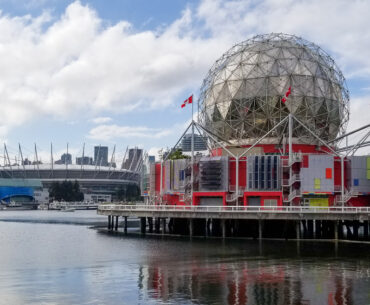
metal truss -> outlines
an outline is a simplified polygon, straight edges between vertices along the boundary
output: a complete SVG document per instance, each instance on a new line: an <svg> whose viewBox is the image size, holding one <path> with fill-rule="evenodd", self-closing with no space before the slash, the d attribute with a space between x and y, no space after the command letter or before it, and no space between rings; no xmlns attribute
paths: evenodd
<svg viewBox="0 0 370 305"><path fill-rule="evenodd" d="M202 85L199 100L199 115L200 123L205 129L210 130L219 137L234 144L251 144L270 130L291 113L311 130L315 130L319 138L328 141L332 141L345 132L349 116L349 94L344 77L332 58L318 46L301 38L292 35L280 34L270 34L257 36L234 46L217 61L210 70ZM300 143L316 144L317 142L307 130L298 124L293 131L293 138ZM285 126L280 126L270 135L271 139L264 139L270 143L279 138ZM290 86L292 94L285 103L281 100Z"/></svg>

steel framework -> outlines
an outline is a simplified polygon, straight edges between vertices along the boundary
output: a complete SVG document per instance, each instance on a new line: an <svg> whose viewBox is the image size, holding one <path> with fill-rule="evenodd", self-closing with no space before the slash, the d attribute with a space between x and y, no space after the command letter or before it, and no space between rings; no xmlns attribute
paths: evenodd
<svg viewBox="0 0 370 305"><path fill-rule="evenodd" d="M326 141L331 141L342 135L345 131L349 117L349 94L344 77L332 58L318 46L299 37L280 33L276 34L259 35L234 46L221 57L211 68L201 87L199 101L199 118L200 124L217 135L217 136L237 145L253 143L289 115L292 114L310 129L315 130L318 137ZM293 131L293 142L298 143L316 144L317 140L303 126L297 125ZM286 126L282 125L268 138L264 139L264 143L277 143ZM290 86L292 94L285 103L281 100Z"/></svg>

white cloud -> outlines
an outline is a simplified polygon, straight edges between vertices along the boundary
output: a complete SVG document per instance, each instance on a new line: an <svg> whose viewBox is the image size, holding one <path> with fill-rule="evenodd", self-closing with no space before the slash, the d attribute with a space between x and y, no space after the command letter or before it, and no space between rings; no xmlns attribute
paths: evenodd
<svg viewBox="0 0 370 305"><path fill-rule="evenodd" d="M90 121L95 124L100 124L107 123L113 120L111 119L113 118L107 117L96 117L90 120Z"/></svg>
<svg viewBox="0 0 370 305"><path fill-rule="evenodd" d="M320 45L332 54L348 77L359 76L370 79L370 62L367 57L370 46L370 19L366 13L370 11L370 2L366 1L327 0L300 1L286 0L236 0L232 1L204 0L193 11L186 9L180 18L169 25L155 31L138 31L125 21L107 26L92 8L77 2L70 4L62 16L56 17L45 13L37 17L11 17L0 14L0 105L3 115L0 124L0 137L5 138L12 129L28 121L48 117L71 122L81 115L85 119L93 118L102 113L121 113L139 109L150 109L169 106L181 92L199 87L204 76L214 61L232 45L258 33L275 32L285 32L299 35ZM159 135L164 130L154 130L147 127L133 127L110 125L101 125L89 132L92 138L102 138L101 134L111 138L105 131L109 130L120 139L124 133L144 138L150 132ZM357 121L359 113L354 112L352 119ZM364 100L358 102L364 107ZM109 123L100 121L96 124Z"/></svg>
<svg viewBox="0 0 370 305"><path fill-rule="evenodd" d="M88 137L92 139L97 140L107 141L114 138L116 139L129 138L159 138L163 137L172 133L172 131L170 130L155 128L151 128L143 126L121 126L113 124L111 125L100 125L90 130Z"/></svg>
<svg viewBox="0 0 370 305"><path fill-rule="evenodd" d="M155 156L156 161L160 160L159 159L160 151L164 148L156 147L152 147L150 148L149 148L147 152L149 156Z"/></svg>

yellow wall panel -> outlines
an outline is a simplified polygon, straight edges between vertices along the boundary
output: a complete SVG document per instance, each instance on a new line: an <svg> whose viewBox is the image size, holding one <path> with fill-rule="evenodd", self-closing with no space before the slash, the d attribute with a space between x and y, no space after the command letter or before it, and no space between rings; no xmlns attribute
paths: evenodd
<svg viewBox="0 0 370 305"><path fill-rule="evenodd" d="M324 207L328 207L329 203L329 199L327 198L310 198L309 201L310 206L317 206Z"/></svg>
<svg viewBox="0 0 370 305"><path fill-rule="evenodd" d="M321 179L317 178L315 178L314 181L314 189L320 190L321 188Z"/></svg>

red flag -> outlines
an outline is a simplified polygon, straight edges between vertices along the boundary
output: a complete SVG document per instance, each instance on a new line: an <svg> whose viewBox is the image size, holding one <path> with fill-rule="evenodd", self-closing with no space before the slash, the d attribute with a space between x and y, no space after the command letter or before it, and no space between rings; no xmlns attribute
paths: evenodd
<svg viewBox="0 0 370 305"><path fill-rule="evenodd" d="M185 104L192 104L193 100L193 95L192 95L182 103L181 108L183 108L187 105Z"/></svg>
<svg viewBox="0 0 370 305"><path fill-rule="evenodd" d="M287 98L291 93L291 87L289 87L289 88L285 95Z"/></svg>
<svg viewBox="0 0 370 305"><path fill-rule="evenodd" d="M284 103L288 100L287 99L291 93L291 87L289 87L287 92L285 93L285 97L283 97L281 101Z"/></svg>

